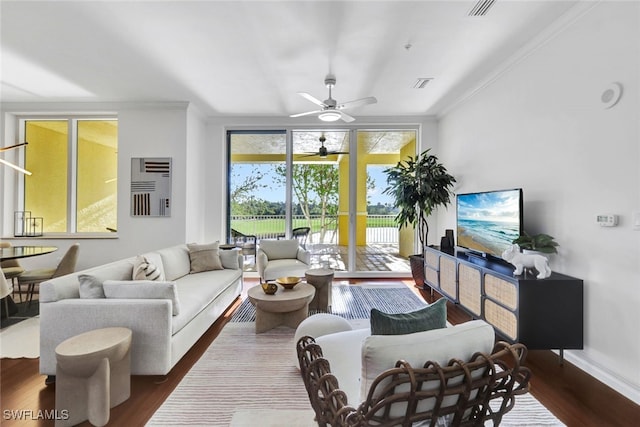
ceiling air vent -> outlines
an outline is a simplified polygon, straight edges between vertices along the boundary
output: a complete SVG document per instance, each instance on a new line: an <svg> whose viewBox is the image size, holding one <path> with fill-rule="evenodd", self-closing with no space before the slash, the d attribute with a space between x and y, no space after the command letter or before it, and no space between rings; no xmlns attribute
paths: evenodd
<svg viewBox="0 0 640 427"><path fill-rule="evenodd" d="M433 80L433 78L418 78L415 83L414 82L413 88L418 89L424 89L431 80Z"/></svg>
<svg viewBox="0 0 640 427"><path fill-rule="evenodd" d="M485 16L488 12L495 2L495 0L479 0L470 11L469 10L468 16Z"/></svg>

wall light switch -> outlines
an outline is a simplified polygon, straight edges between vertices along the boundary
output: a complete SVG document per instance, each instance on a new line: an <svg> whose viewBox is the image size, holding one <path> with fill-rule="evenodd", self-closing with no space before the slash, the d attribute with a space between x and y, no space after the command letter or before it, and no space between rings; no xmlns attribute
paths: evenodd
<svg viewBox="0 0 640 427"><path fill-rule="evenodd" d="M632 215L632 224L633 230L640 231L640 211L634 211Z"/></svg>

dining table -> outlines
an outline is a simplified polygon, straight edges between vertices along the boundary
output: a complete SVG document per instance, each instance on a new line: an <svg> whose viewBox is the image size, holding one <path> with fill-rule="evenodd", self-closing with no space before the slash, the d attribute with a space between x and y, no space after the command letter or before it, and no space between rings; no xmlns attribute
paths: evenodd
<svg viewBox="0 0 640 427"><path fill-rule="evenodd" d="M45 246L23 245L17 245L4 248L0 248L0 261L15 259L24 258L48 254L56 251L58 248L54 246Z"/></svg>
<svg viewBox="0 0 640 427"><path fill-rule="evenodd" d="M33 257L52 253L58 250L58 248L54 246L28 245L18 245L2 248L0 248L0 261ZM0 300L0 317L6 317L8 312L9 316L18 312L18 308L10 294Z"/></svg>

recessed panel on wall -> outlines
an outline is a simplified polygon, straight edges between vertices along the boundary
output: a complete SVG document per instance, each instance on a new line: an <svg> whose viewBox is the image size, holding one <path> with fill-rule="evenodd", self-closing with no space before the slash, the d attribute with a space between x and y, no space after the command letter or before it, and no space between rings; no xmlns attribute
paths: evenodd
<svg viewBox="0 0 640 427"><path fill-rule="evenodd" d="M131 216L158 216L167 217L171 216L171 206L172 162L172 158L155 158L146 157L142 158L132 158L131 169Z"/></svg>

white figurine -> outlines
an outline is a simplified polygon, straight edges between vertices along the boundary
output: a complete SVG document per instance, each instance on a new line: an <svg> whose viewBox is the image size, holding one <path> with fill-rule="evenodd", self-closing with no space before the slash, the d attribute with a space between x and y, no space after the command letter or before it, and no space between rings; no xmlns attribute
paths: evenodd
<svg viewBox="0 0 640 427"><path fill-rule="evenodd" d="M514 276L522 274L524 268L535 268L538 272L537 279L543 279L549 277L551 274L551 270L548 264L548 259L542 255L534 254L524 254L520 252L520 248L517 244L513 244L502 253L502 258L515 266Z"/></svg>

